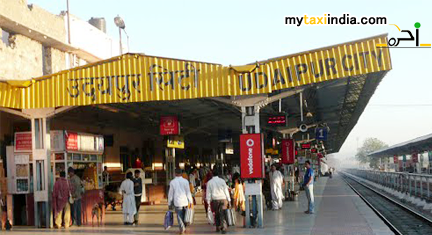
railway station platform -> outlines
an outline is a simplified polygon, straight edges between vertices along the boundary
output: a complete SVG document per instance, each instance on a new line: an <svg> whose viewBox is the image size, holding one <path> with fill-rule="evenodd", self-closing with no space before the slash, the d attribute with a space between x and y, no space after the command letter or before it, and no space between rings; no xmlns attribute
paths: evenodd
<svg viewBox="0 0 432 235"><path fill-rule="evenodd" d="M303 214L307 206L307 201L303 190L299 196L299 200L295 202L285 202L282 211L264 211L264 229L243 229L240 215L237 221L238 227L228 229L228 234L260 234L307 235L311 234L322 235L355 235L388 235L393 233L382 221L353 191L337 172L332 179L325 177L320 178L315 184L314 190L315 194L315 215ZM159 205L155 206L141 206L140 225L133 227L123 225L123 217L120 211L108 211L105 225L100 227L94 226L71 227L67 230L61 229L40 229L25 227L15 227L9 232L0 231L6 234L35 235L46 234L86 234L97 235L138 234L142 235L151 234L179 234L176 226L165 232L162 226L166 205ZM196 205L196 211L195 224L188 229L186 234L216 234L213 227L209 226L206 222L204 209L202 205Z"/></svg>

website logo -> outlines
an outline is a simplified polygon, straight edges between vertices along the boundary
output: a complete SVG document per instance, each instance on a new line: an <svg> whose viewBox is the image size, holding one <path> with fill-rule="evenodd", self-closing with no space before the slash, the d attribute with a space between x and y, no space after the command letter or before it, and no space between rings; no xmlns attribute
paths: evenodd
<svg viewBox="0 0 432 235"><path fill-rule="evenodd" d="M381 44L376 44L377 48L431 48L431 44L425 43L424 44L420 43L420 29L421 25L418 21L413 25L416 29L415 34L415 38L413 35L411 31L409 30L402 30L395 24L388 24L394 26L402 33L406 33L405 36L399 38L390 38L387 43ZM415 41L415 46L399 46L400 41ZM408 37L404 37L406 36L410 36Z"/></svg>

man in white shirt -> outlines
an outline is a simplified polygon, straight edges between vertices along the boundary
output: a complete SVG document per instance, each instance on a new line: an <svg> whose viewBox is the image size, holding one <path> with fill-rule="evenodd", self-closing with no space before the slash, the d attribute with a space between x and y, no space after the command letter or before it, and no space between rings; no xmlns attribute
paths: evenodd
<svg viewBox="0 0 432 235"><path fill-rule="evenodd" d="M222 234L226 234L227 227L227 223L225 214L225 210L228 209L231 199L226 182L222 179L218 177L219 173L216 169L213 172L213 178L207 183L206 198L209 205L212 205L212 208L215 213L216 230L217 232L221 231Z"/></svg>
<svg viewBox="0 0 432 235"><path fill-rule="evenodd" d="M270 177L270 181L271 191L273 210L279 210L282 208L283 200L283 193L282 189L283 177L282 173L276 169L276 165L273 164L271 167L271 171L269 175Z"/></svg>
<svg viewBox="0 0 432 235"><path fill-rule="evenodd" d="M187 206L193 207L193 202L188 181L182 177L182 173L181 169L175 169L176 176L170 183L170 187L168 197L168 204L170 207L174 206L177 216L180 232L182 235L185 231L185 226L184 222L185 210Z"/></svg>

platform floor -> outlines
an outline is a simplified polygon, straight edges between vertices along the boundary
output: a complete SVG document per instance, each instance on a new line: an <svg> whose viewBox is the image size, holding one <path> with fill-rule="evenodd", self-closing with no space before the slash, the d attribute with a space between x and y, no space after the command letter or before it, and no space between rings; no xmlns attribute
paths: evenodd
<svg viewBox="0 0 432 235"><path fill-rule="evenodd" d="M382 235L393 234L383 222L376 215L346 184L337 174L331 179L325 177L320 179L315 184L316 213L312 215L303 214L306 209L307 201L303 191L300 193L298 202L285 202L284 207L281 211L265 211L265 229L248 229L242 228L242 221L238 220L239 227L233 228L229 228L229 234L262 234L307 235L311 234L322 235L354 235L352 234L367 235L373 234ZM13 231L8 232L0 231L0 233L11 234L29 235L52 234L86 234L97 235L138 234L142 235L153 234L178 234L178 228L174 227L167 231L163 229L162 224L166 206L143 206L140 215L140 225L135 227L127 226L123 226L123 217L120 211L109 211L107 214L107 221L106 225L102 227L93 226L73 227L67 230L63 229L38 229L27 227L14 227ZM186 234L216 234L213 227L206 224L204 209L202 205L198 205L195 220L195 224L188 229Z"/></svg>

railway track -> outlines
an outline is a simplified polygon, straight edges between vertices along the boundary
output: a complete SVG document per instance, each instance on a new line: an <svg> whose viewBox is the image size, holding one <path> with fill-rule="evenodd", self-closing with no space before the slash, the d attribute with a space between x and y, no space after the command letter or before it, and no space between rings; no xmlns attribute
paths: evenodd
<svg viewBox="0 0 432 235"><path fill-rule="evenodd" d="M390 228L395 234L414 235L421 235L432 234L432 220L414 211L409 208L365 184L347 174L343 174L343 178L347 183L378 215Z"/></svg>

